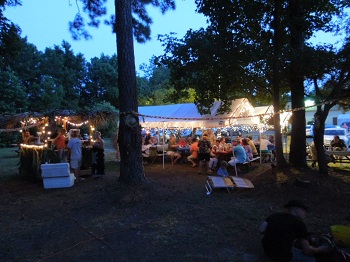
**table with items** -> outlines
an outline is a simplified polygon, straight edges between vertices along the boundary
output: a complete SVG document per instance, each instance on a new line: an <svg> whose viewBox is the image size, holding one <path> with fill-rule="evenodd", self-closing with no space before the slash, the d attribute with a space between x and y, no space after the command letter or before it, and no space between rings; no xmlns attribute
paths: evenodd
<svg viewBox="0 0 350 262"><path fill-rule="evenodd" d="M343 162L350 163L350 151L332 151L329 150L325 151L325 153L326 155L333 156L335 162Z"/></svg>

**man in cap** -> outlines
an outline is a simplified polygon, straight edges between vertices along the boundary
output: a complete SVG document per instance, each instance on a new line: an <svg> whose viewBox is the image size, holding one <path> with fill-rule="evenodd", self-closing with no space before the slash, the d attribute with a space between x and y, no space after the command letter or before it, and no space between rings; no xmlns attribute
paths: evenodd
<svg viewBox="0 0 350 262"><path fill-rule="evenodd" d="M308 206L297 200L290 200L284 207L289 211L285 213L278 213L271 215L264 221L260 227L260 233L263 234L262 245L266 256L270 258L273 261L316 261L313 255L326 253L330 251L330 248L325 246L315 247L311 246L308 241L308 232L305 224L303 221L308 210ZM295 247L295 243L299 243L300 248Z"/></svg>

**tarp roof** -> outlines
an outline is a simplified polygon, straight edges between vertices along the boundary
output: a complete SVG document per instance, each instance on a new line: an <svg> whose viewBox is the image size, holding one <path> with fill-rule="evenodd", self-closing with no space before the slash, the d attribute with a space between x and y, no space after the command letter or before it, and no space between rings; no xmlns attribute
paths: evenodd
<svg viewBox="0 0 350 262"><path fill-rule="evenodd" d="M140 123L143 127L180 127L184 128L205 127L214 127L234 125L253 125L259 123L259 117L254 116L254 108L246 98L232 100L231 108L231 112L227 114L219 114L217 113L221 105L220 101L215 102L211 109L211 113L206 115L201 115L198 111L195 103L178 104L154 106L143 106L139 107Z"/></svg>

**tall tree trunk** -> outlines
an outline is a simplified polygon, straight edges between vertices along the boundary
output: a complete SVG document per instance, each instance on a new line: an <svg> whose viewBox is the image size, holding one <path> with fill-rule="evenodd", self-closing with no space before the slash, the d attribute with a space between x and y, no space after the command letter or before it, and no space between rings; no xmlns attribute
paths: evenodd
<svg viewBox="0 0 350 262"><path fill-rule="evenodd" d="M141 142L141 129L138 117L134 112L138 112L136 74L134 52L133 38L132 17L131 0L115 0L117 46L118 62L118 80L119 92L120 114L120 123L118 139L121 157L120 172L120 180L131 183L136 183L141 182L144 178L144 171L142 163Z"/></svg>
<svg viewBox="0 0 350 262"><path fill-rule="evenodd" d="M317 160L319 169L319 173L326 176L328 175L328 166L326 160L326 156L324 152L324 137L323 139L325 124L325 120L327 115L322 111L321 106L319 106L316 113L315 113L314 134L314 141L316 149L317 155Z"/></svg>
<svg viewBox="0 0 350 262"><path fill-rule="evenodd" d="M277 167L282 167L286 165L286 161L284 157L280 121L280 116L279 112L280 108L280 96L279 92L280 86L280 63L281 49L281 45L283 30L281 27L281 22L282 2L278 0L275 0L274 6L275 5L273 25L274 32L273 41L274 54L273 57L273 96L274 116L275 144L275 148L277 163Z"/></svg>
<svg viewBox="0 0 350 262"><path fill-rule="evenodd" d="M303 72L303 61L302 57L304 42L303 34L304 30L303 24L305 19L302 11L301 0L289 0L289 7L290 30L291 36L291 53L290 76L292 108L293 109L290 154L289 160L292 165L296 167L306 167L306 138L305 125L306 127L305 112L304 105L304 87L303 83L304 79Z"/></svg>

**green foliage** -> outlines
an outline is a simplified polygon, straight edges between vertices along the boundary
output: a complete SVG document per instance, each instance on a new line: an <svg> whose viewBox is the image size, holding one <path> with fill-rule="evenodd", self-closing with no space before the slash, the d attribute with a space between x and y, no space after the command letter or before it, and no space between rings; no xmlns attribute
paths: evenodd
<svg viewBox="0 0 350 262"><path fill-rule="evenodd" d="M92 124L94 124L96 130L100 131L103 135L105 137L111 137L116 131L118 124L119 120L117 117L113 120L110 119L112 118L105 118L104 119L102 115L98 117L98 121ZM99 113L97 112L103 112L118 113L118 110L108 102L104 101L95 104L93 108L86 108L87 111Z"/></svg>
<svg viewBox="0 0 350 262"><path fill-rule="evenodd" d="M115 54L111 57L103 55L99 58L92 58L90 63L87 64L87 80L85 88L82 91L82 96L84 100L88 104L92 104L98 102L104 101L108 101L117 108L118 106L118 98L119 94L118 89L118 68L117 57ZM92 96L95 101L90 101Z"/></svg>
<svg viewBox="0 0 350 262"><path fill-rule="evenodd" d="M104 19L104 24L112 26L115 33L116 29L115 21L115 15L112 15L110 19L108 19L104 18L108 11L105 5L108 0L81 0L82 8L88 15L89 22L86 24L86 20L80 12L76 14L72 22L69 23L69 29L72 34L73 38L76 40L83 38L84 39L89 39L92 37L86 27L86 25L93 27L98 27L101 23L101 19ZM160 9L163 14L168 10L175 9L175 0L159 0L155 1L143 0L139 0L137 1L133 1L131 2L133 14L132 20L133 26L133 33L135 38L139 43L143 43L150 40L152 19L147 12L147 7L149 4Z"/></svg>
<svg viewBox="0 0 350 262"><path fill-rule="evenodd" d="M28 105L26 97L26 94L23 89L18 78L16 76L13 71L4 71L0 73L0 112L5 113L17 113L26 110Z"/></svg>

